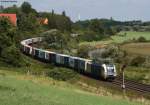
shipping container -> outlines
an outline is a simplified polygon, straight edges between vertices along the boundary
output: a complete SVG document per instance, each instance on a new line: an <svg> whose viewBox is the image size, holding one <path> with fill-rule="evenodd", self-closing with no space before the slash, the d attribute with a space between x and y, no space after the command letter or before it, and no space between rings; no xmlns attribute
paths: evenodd
<svg viewBox="0 0 150 105"><path fill-rule="evenodd" d="M85 60L83 59L78 59L78 68L80 71L80 73L84 73L85 69Z"/></svg>
<svg viewBox="0 0 150 105"><path fill-rule="evenodd" d="M50 52L49 51L45 51L45 58L48 62L49 60L49 54Z"/></svg>
<svg viewBox="0 0 150 105"><path fill-rule="evenodd" d="M35 57L37 57L38 59L39 53L39 49L35 49Z"/></svg>
<svg viewBox="0 0 150 105"><path fill-rule="evenodd" d="M35 56L35 48L33 46L32 51L32 55Z"/></svg>
<svg viewBox="0 0 150 105"><path fill-rule="evenodd" d="M33 49L34 48L30 47L30 51L29 54L32 55L32 51Z"/></svg>
<svg viewBox="0 0 150 105"><path fill-rule="evenodd" d="M25 46L25 53L28 54L30 53L30 47L29 46Z"/></svg>
<svg viewBox="0 0 150 105"><path fill-rule="evenodd" d="M91 72L93 76L99 77L101 74L101 70L100 72L101 68L101 65L97 64L92 64L91 67Z"/></svg>
<svg viewBox="0 0 150 105"><path fill-rule="evenodd" d="M38 55L39 58L44 60L45 58L45 51L40 49L39 50L39 57Z"/></svg>
<svg viewBox="0 0 150 105"><path fill-rule="evenodd" d="M27 51L26 50L26 48L23 44L23 52Z"/></svg>
<svg viewBox="0 0 150 105"><path fill-rule="evenodd" d="M78 65L79 65L78 62L79 64L78 59L79 58L74 57L74 69L78 72L80 72Z"/></svg>
<svg viewBox="0 0 150 105"><path fill-rule="evenodd" d="M69 67L74 68L75 64L74 57L69 57Z"/></svg>
<svg viewBox="0 0 150 105"><path fill-rule="evenodd" d="M64 65L65 67L69 67L69 56L65 56L64 59Z"/></svg>
<svg viewBox="0 0 150 105"><path fill-rule="evenodd" d="M54 63L55 65L56 61L56 53L52 52L51 53L50 51L49 56L50 63Z"/></svg>
<svg viewBox="0 0 150 105"><path fill-rule="evenodd" d="M61 55L60 54L56 54L56 64L61 64L62 60L61 62Z"/></svg>
<svg viewBox="0 0 150 105"><path fill-rule="evenodd" d="M91 68L92 62L90 60L88 63L87 61L85 68L85 72L90 73L91 73Z"/></svg>

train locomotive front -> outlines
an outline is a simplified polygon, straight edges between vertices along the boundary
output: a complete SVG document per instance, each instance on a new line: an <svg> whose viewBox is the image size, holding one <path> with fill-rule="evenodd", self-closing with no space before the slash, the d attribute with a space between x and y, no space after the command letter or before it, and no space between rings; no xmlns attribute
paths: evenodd
<svg viewBox="0 0 150 105"><path fill-rule="evenodd" d="M101 75L103 79L108 80L114 80L117 75L116 68L114 64L102 64L103 69Z"/></svg>

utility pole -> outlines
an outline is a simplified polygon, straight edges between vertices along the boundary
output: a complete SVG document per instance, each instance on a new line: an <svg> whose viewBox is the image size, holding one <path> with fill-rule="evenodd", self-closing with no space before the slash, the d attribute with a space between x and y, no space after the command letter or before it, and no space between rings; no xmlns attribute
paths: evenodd
<svg viewBox="0 0 150 105"><path fill-rule="evenodd" d="M122 86L121 84L122 89L125 89L125 73L124 73L126 66L126 64L123 64L121 68L122 76Z"/></svg>

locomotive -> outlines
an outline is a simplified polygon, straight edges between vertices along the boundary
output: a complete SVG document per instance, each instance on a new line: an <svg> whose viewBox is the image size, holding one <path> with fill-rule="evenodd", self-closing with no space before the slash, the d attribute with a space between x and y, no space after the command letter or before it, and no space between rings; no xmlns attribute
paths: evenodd
<svg viewBox="0 0 150 105"><path fill-rule="evenodd" d="M30 46L30 45L34 43L41 42L43 39L43 37L38 37L34 38L28 39L21 41L21 47L23 52L28 55L35 57L37 59L39 59L48 63L52 63L60 66L73 69L78 72L81 73L86 74L90 74L92 76L106 80L110 79L113 80L117 75L116 68L114 64L99 64L92 62L92 60L82 58L78 57L76 57L68 55L56 53L57 52L48 51L41 49Z"/></svg>

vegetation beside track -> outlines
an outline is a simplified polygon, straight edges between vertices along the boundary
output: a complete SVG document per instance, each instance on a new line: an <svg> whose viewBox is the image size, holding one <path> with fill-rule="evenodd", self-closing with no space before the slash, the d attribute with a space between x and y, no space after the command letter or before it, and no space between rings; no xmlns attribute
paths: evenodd
<svg viewBox="0 0 150 105"><path fill-rule="evenodd" d="M118 96L108 96L100 95L88 92L81 89L73 85L69 84L65 82L55 80L51 78L47 78L44 76L37 76L20 74L20 73L12 71L8 71L3 69L4 70L0 70L0 80L1 78L0 85L0 90L1 94L0 95L1 105L19 105L17 104L22 105L85 105L83 104L90 105L103 105L107 104L116 105L142 105L145 103L145 105L146 105L146 102L141 102L145 99L137 99L142 101L140 102L136 102L135 100L131 102L128 98L124 99Z"/></svg>
<svg viewBox="0 0 150 105"><path fill-rule="evenodd" d="M129 56L130 54L131 58L135 56L139 57L137 58L141 57L145 59L146 59L146 61L138 67L133 66L127 67L126 71L124 72L126 72L126 76L127 78L141 82L141 83L150 84L150 72L149 68L150 64L149 60L150 56L149 52L150 50L150 43L128 43L130 44L125 44L121 46L121 49L127 52ZM139 61L142 61L142 59L139 59ZM138 59L135 61L138 62Z"/></svg>
<svg viewBox="0 0 150 105"><path fill-rule="evenodd" d="M8 105L13 103L15 105L15 104L24 103L25 105L31 103L34 105L42 104L45 105L49 104L60 105L64 104L65 105L67 104L72 105L77 105L75 104L81 105L85 103L90 105L92 104L97 105L102 104L108 104L113 103L115 105L130 105L145 104L149 102L141 96L131 92L127 92L127 94L123 95L121 88L117 88L113 86L108 83L90 78L87 77L79 74L70 69L55 67L52 65L43 63L25 56L24 56L30 63L31 64L26 67L17 68L3 64L0 68L0 91L2 91L2 96L0 96L0 98L2 105L8 104ZM81 98L79 102L77 101L77 103L72 103L77 100L78 100L78 95ZM70 100L69 102L68 100L68 96ZM58 102L58 104L56 100L60 101ZM12 97L13 95L13 98L9 98ZM87 100L89 101L84 101Z"/></svg>

